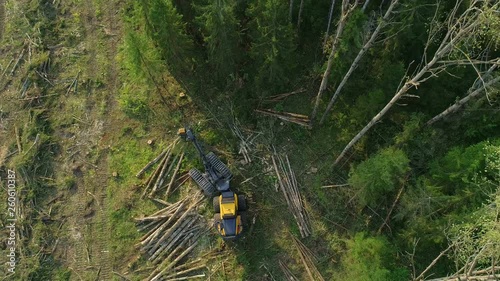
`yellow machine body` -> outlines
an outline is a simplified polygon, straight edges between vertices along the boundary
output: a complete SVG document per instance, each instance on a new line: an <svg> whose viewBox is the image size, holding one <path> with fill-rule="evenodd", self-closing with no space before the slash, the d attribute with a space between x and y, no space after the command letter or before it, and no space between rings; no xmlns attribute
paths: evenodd
<svg viewBox="0 0 500 281"><path fill-rule="evenodd" d="M221 236L226 237L236 237L242 233L243 228L241 216L238 212L238 196L233 193L230 197L222 195L219 195L218 198L220 209L220 221L222 222L217 225L217 229Z"/></svg>

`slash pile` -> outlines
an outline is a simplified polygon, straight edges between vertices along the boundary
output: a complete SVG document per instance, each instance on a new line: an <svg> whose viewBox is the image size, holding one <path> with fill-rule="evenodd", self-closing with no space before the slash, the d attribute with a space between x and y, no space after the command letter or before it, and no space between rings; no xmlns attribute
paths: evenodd
<svg viewBox="0 0 500 281"><path fill-rule="evenodd" d="M252 162L251 153L255 150L256 144L255 142L256 138L262 133L254 132L253 132L247 136L244 135L244 134L239 127L240 125L237 119L235 119L232 126L230 126L230 128L232 132L239 140L239 149L238 154L242 155L244 157L245 163L249 163Z"/></svg>
<svg viewBox="0 0 500 281"><path fill-rule="evenodd" d="M293 170L292 169L287 155L285 155L285 159L274 151L274 155L271 156L276 176L277 176L279 186L286 200L287 204L295 219L299 228L302 238L308 237L312 233L308 214L307 214L302 197L299 192L298 184Z"/></svg>

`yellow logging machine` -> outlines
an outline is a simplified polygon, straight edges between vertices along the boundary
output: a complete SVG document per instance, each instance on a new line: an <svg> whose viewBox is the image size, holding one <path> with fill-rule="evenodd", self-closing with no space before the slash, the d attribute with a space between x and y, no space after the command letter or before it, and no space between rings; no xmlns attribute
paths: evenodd
<svg viewBox="0 0 500 281"><path fill-rule="evenodd" d="M178 134L186 140L192 142L196 148L203 162L205 171L203 173L194 167L189 172L190 176L203 191L206 196L213 199L213 207L215 212L214 219L214 226L223 239L228 240L236 239L243 232L243 222L242 218L243 212L247 210L246 199L244 195L238 195L230 190L230 182L232 174L226 165L212 152L205 154L197 140L192 130L188 128L180 128Z"/></svg>

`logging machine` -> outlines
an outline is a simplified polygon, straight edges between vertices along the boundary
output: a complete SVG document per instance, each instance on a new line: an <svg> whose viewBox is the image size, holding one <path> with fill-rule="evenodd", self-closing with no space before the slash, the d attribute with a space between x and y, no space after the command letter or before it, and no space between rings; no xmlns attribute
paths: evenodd
<svg viewBox="0 0 500 281"><path fill-rule="evenodd" d="M203 173L194 167L189 172L190 176L203 191L206 196L213 199L213 207L215 212L214 219L214 226L223 239L230 240L237 238L242 233L243 229L242 212L247 210L245 195L238 195L230 190L230 182L232 174L226 165L212 152L205 154L201 146L197 140L192 130L188 128L180 128L178 134L186 140L192 142L197 150L202 160L205 171Z"/></svg>

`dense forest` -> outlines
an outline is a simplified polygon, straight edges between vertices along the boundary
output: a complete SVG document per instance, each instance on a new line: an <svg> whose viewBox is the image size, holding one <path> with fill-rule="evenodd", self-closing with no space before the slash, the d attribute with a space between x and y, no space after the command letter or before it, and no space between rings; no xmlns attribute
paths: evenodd
<svg viewBox="0 0 500 281"><path fill-rule="evenodd" d="M112 260L108 270L124 273L100 277L101 266L95 280L141 280L149 275L136 269L152 266L145 258L134 259L134 246L143 234L134 228L133 218L155 208L155 204L143 202L135 174L155 154L142 144L146 140L171 138L178 127L189 126L199 133L206 146L217 150L237 173L233 185L250 198L251 225L241 241L226 244L214 235L208 243L218 249L233 249L223 275L219 267L209 266L216 280L497 280L500 276L500 51L500 2L492 0L253 0L249 1L211 0L178 1L174 0L92 1L94 10L76 0L69 2L34 0L18 2L26 19L1 28L7 34L20 26L39 41L23 35L2 36L2 53L10 55L1 61L3 77L15 77L1 82L0 98L16 97L0 106L0 118L7 120L1 129L15 137L1 137L0 166L3 172L15 167L23 189L21 201L26 205L25 225L35 225L23 235L25 255L43 252L18 264L26 271L17 280L77 280L76 274L88 269L70 269L56 245L60 229L73 233L61 222L72 214L63 205L45 210L58 198L71 198L78 186L93 184L109 186L102 195L108 205L101 219L108 224L110 256L99 258ZM305 238L278 190L278 178L272 171L271 155L286 154L296 175L311 224L311 235ZM291 237L298 237L311 254L317 273L301 266L305 258L290 249ZM11 71L7 63L17 60L19 48L30 45L38 56ZM66 135L79 136L106 140L90 144L88 150L65 142ZM70 82L58 87L56 76L40 75L48 59L59 78ZM186 149L186 166L202 166L192 146ZM239 128L253 138L243 159ZM98 126L91 114L105 120L106 133L91 135ZM20 96L28 81L40 85ZM83 37L96 39L81 47ZM67 155L82 155L81 163ZM6 0L12 12L16 4ZM114 176L101 177L104 170ZM58 45L69 47L59 53ZM84 280L96 277L89 273ZM78 205L82 213L87 207Z"/></svg>

